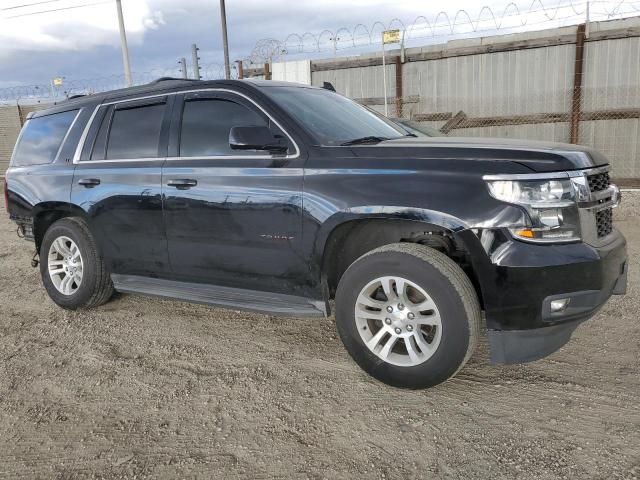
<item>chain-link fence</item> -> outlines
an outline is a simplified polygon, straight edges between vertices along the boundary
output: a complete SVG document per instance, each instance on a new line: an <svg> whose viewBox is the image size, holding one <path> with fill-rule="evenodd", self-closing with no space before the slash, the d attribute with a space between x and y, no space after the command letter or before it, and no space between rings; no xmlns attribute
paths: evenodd
<svg viewBox="0 0 640 480"><path fill-rule="evenodd" d="M591 32L587 38L584 25L466 42L387 52L385 68L381 63L380 55L311 62L312 84L320 86L329 81L338 91L380 112L385 113L385 83L388 116L415 122L415 126L434 128L450 136L495 137L572 143L594 147L609 157L615 179L637 184L640 177L640 17L591 25Z"/></svg>
<svg viewBox="0 0 640 480"><path fill-rule="evenodd" d="M337 91L387 115L413 122L417 128L430 127L451 136L518 138L579 144L594 147L610 159L615 180L637 184L640 179L640 17L591 24L589 33L584 25L514 35L492 37L417 48L387 51L383 68L381 54L306 61L307 77L316 86L330 81ZM46 86L16 87L12 93L17 110L10 113L19 120L10 120L0 143L13 144L16 127L28 109L36 107L36 102L47 103L74 94L114 89L123 86L122 76L111 76L100 83L92 79L91 88L81 81L64 83L58 90ZM276 69L245 66L244 76L271 78ZM143 83L161 76L176 76L174 71L154 71L136 77L136 83ZM213 64L200 69L205 79L222 77L222 65ZM280 71L297 72L297 67L290 63Z"/></svg>
<svg viewBox="0 0 640 480"><path fill-rule="evenodd" d="M575 98L573 90L562 90L545 94L530 94L519 98L495 96L482 100L468 97L430 99L419 95L387 98L388 117L396 118L407 126L429 135L435 134L466 137L493 137L571 143L592 147L603 153L613 165L613 173L617 180L636 185L640 176L640 86L630 86L584 90ZM381 113L385 111L383 98L357 98L359 102ZM439 109L431 104L441 102Z"/></svg>

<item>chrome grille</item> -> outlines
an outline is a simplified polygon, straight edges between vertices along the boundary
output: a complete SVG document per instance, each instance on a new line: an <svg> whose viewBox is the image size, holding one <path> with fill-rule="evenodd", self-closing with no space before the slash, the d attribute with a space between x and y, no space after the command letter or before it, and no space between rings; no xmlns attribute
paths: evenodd
<svg viewBox="0 0 640 480"><path fill-rule="evenodd" d="M597 192L605 190L610 186L610 177L608 172L601 172L603 173L598 173L587 176L588 185L591 192Z"/></svg>
<svg viewBox="0 0 640 480"><path fill-rule="evenodd" d="M608 208L596 212L596 222L597 234L598 238L604 237L612 232L612 208Z"/></svg>

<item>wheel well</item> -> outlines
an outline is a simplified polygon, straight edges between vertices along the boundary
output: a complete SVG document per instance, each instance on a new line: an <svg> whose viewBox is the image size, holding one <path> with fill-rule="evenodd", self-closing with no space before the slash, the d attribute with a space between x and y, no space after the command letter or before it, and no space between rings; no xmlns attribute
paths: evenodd
<svg viewBox="0 0 640 480"><path fill-rule="evenodd" d="M33 223L33 233L37 251L39 252L42 241L46 232L53 223L63 218L70 217L83 216L81 212L77 211L77 207L69 206L60 206L52 208L46 209L40 211L34 216Z"/></svg>
<svg viewBox="0 0 640 480"><path fill-rule="evenodd" d="M402 242L421 244L440 251L454 260L463 270L471 280L481 303L482 299L479 283L464 245L458 242L451 231L439 226L415 221L403 220L367 219L347 222L337 227L331 233L325 246L322 265L323 282L328 291L329 297L334 298L337 286L343 274L352 263L367 252L384 245Z"/></svg>

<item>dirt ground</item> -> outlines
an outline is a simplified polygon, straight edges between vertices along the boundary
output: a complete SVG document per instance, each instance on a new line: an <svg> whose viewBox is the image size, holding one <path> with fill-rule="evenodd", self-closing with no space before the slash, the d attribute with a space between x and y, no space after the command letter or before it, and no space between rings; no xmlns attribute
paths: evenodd
<svg viewBox="0 0 640 480"><path fill-rule="evenodd" d="M618 225L628 238L631 261L629 295L612 299L597 316L579 328L566 348L531 365L489 366L486 340L457 378L428 391L402 391L369 379L350 359L337 338L334 321L271 317L121 294L100 309L71 313L58 308L47 298L36 269L29 267L32 245L16 237L14 226L0 213L0 478L140 478L144 477L269 478L454 478L467 479L640 478L640 271L638 267L640 248L639 194L625 194L626 207L617 211Z"/></svg>

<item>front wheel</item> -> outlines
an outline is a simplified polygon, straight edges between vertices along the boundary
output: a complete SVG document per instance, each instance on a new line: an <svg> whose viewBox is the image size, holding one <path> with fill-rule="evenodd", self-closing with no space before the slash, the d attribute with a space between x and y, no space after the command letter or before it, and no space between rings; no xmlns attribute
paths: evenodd
<svg viewBox="0 0 640 480"><path fill-rule="evenodd" d="M455 262L440 252L418 244L400 243L383 246L362 256L351 265L340 280L336 296L336 321L339 334L348 352L365 371L379 380L393 386L407 388L424 388L436 385L455 375L470 357L477 343L481 315L477 295L468 277Z"/></svg>
<svg viewBox="0 0 640 480"><path fill-rule="evenodd" d="M82 219L73 217L58 220L46 231L40 247L40 269L43 283L51 299L60 306L67 309L88 308L94 307L107 302L113 294L113 287L112 283L88 226Z"/></svg>

